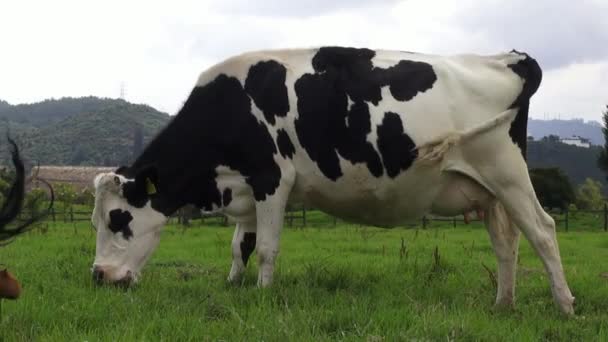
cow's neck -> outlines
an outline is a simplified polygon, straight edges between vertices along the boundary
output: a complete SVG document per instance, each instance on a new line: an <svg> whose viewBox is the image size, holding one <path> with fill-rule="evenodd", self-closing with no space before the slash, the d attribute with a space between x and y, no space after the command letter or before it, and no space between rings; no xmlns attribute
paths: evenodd
<svg viewBox="0 0 608 342"><path fill-rule="evenodd" d="M212 203L217 204L216 194L211 184L215 182L215 172L212 163L213 157L219 154L216 148L209 148L209 134L205 129L208 125L204 122L207 115L194 107L190 98L181 110L161 132L148 144L142 153L129 168L133 173L145 167L152 166L156 168L158 175L158 198L154 204L166 215L173 213L185 205L190 204L203 209L209 209L207 204Z"/></svg>
<svg viewBox="0 0 608 342"><path fill-rule="evenodd" d="M188 204L193 204L184 194L186 189L192 186L188 174L188 166L179 164L175 158L168 157L162 150L158 150L152 146L152 149L145 151L129 169L134 173L141 169L152 165L156 170L158 174L157 184L156 184L158 195L153 197L152 202L152 207L166 215L170 216L182 207ZM163 139L160 135L157 139Z"/></svg>

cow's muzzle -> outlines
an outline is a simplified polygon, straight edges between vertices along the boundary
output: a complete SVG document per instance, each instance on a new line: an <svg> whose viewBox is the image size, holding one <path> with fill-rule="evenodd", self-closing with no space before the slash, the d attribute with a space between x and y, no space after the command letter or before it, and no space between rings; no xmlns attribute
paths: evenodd
<svg viewBox="0 0 608 342"><path fill-rule="evenodd" d="M103 267L99 266L94 266L92 273L92 279L96 285L104 285L104 284L127 288L134 283L134 279L132 271L127 271L126 275L121 278L116 280L112 279L108 270Z"/></svg>

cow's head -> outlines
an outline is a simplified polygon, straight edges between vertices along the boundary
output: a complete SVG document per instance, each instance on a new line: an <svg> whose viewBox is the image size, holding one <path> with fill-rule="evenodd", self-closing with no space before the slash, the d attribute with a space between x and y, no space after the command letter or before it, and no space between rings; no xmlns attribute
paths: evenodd
<svg viewBox="0 0 608 342"><path fill-rule="evenodd" d="M168 218L161 212L153 208L152 202L158 199L156 171L152 168L145 168L131 176L119 171L99 174L94 180L95 192L95 205L91 220L97 231L96 255L93 267L93 279L98 283L129 285L137 281L140 272L149 257L158 245L160 238L160 229L166 223Z"/></svg>

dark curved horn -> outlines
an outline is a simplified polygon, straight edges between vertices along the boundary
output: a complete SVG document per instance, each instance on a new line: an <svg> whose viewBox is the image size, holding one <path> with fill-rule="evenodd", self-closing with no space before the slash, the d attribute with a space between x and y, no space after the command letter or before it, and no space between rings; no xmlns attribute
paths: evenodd
<svg viewBox="0 0 608 342"><path fill-rule="evenodd" d="M54 203L54 192L52 187L47 181L40 180L50 188L51 200L47 212L32 217L21 223L15 227L8 228L7 225L14 220L22 209L25 192L25 171L23 163L20 157L19 150L16 144L12 139L8 138L9 143L12 148L11 153L16 172L15 178L10 188L5 202L0 209L0 246L10 243L14 237L27 231L33 223L41 219L49 213Z"/></svg>

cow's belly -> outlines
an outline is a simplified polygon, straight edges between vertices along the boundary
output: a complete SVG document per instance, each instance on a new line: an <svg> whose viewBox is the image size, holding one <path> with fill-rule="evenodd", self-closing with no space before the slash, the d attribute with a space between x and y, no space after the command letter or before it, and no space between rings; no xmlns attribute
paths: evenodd
<svg viewBox="0 0 608 342"><path fill-rule="evenodd" d="M292 202L303 202L309 207L318 209L343 219L355 222L379 226L395 226L430 213L445 216L452 216L479 209L485 209L493 200L493 195L469 177L455 172L441 172L439 167L426 167L414 166L394 179L386 177L376 178L368 174L365 166L344 173L338 181L333 182L323 177L307 174L299 174L291 198Z"/></svg>
<svg viewBox="0 0 608 342"><path fill-rule="evenodd" d="M495 197L486 189L478 183L469 177L456 172L443 172L440 190L433 202L431 213L443 216L453 216L472 211L484 210L494 203Z"/></svg>
<svg viewBox="0 0 608 342"><path fill-rule="evenodd" d="M441 176L438 169L420 168L415 166L393 179L385 175L379 178L372 176L365 165L357 164L351 168L343 170L344 175L334 182L314 172L309 173L299 172L296 181L291 198L291 202L303 202L307 207L316 208L343 219L360 223L382 226L393 226L421 216L430 211L433 205L433 201L442 189L436 185L440 182Z"/></svg>
<svg viewBox="0 0 608 342"><path fill-rule="evenodd" d="M313 168L296 167L297 173L295 183L289 198L290 203L303 203L309 208L315 208L337 217L353 222L378 226L396 226L429 213L445 216L450 216L485 208L494 201L493 195L471 178L460 173L449 171L441 171L440 165L429 166L414 164L411 168L394 178L390 178L386 175L379 177L372 176L365 164L356 164L343 168L343 175L335 181L329 179ZM255 220L256 215L253 194L243 177L232 171L224 170L217 179L221 189L228 188L232 189L232 199L229 205L221 211L236 221L242 222Z"/></svg>

